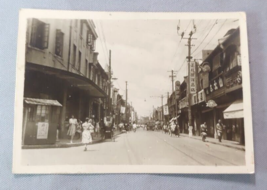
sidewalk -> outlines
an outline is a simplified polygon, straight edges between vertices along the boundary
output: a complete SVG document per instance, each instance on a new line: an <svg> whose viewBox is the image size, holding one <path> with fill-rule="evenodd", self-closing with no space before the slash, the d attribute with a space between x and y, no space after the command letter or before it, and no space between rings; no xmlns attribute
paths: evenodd
<svg viewBox="0 0 267 190"><path fill-rule="evenodd" d="M245 147L244 145L240 145L239 143L234 141L224 140L222 138L222 142L218 142L218 139L207 137L206 139L206 143L207 142L214 144L218 144L219 145L228 147L236 149L245 151ZM191 138L193 139L202 141L202 137L200 136L192 136ZM186 137L190 138L188 134L181 133L180 136Z"/></svg>
<svg viewBox="0 0 267 190"><path fill-rule="evenodd" d="M36 149L43 148L41 149L48 148L64 148L73 147L82 146L85 144L81 143L81 139L73 140L73 144L72 142L71 144L69 139L60 139L60 140L55 143L57 144L45 145L24 145L23 144L22 149ZM103 142L106 140L99 137L94 137L93 140L92 144ZM119 131L114 131L114 137L120 134L122 133ZM106 139L107 141L111 139Z"/></svg>

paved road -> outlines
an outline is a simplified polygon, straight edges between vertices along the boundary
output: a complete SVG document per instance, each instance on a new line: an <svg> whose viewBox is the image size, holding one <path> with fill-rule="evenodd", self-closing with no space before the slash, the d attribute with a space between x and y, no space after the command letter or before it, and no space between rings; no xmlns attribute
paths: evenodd
<svg viewBox="0 0 267 190"><path fill-rule="evenodd" d="M22 150L22 161L23 165L54 165L58 164L62 165L69 164L97 164L133 165L165 165L245 165L245 152L215 144L205 143L204 142L186 137L179 137L170 136L161 132L149 131L145 131L142 129L138 129L136 133L132 132L118 135L115 142L107 140L104 142L88 146L88 151L84 152L82 147L59 148L47 149L26 149Z"/></svg>

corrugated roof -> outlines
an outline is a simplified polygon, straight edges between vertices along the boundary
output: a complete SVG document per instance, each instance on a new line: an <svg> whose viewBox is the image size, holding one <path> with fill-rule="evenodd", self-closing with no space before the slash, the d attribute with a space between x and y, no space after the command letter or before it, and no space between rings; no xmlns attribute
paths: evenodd
<svg viewBox="0 0 267 190"><path fill-rule="evenodd" d="M43 99L29 98L24 98L25 103L29 104L38 105L43 105L58 106L63 106L56 100Z"/></svg>

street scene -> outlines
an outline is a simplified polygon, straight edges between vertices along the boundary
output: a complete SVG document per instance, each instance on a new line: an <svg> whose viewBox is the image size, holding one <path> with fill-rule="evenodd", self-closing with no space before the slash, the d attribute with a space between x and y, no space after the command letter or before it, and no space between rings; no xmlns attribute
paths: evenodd
<svg viewBox="0 0 267 190"><path fill-rule="evenodd" d="M244 151L235 149L239 147L233 147L231 148L210 143L203 143L197 139L193 139L183 136L177 137L173 137L160 131L147 131L139 127L136 132L123 133L115 137L115 142L111 141L106 141L88 146L88 150L85 154L83 151L83 147L59 148L35 149L29 149L23 151L22 161L23 165L73 165L77 164L77 157L79 164L83 165L91 164L100 165L159 165L194 165L233 166L244 165L245 163Z"/></svg>
<svg viewBox="0 0 267 190"><path fill-rule="evenodd" d="M217 19L195 20L185 19L163 20L112 20L82 19L53 19L29 18L27 22L25 62L25 80L24 85L21 160L22 165L175 165L240 166L245 165L245 126L243 110L243 90L240 27L239 19Z"/></svg>

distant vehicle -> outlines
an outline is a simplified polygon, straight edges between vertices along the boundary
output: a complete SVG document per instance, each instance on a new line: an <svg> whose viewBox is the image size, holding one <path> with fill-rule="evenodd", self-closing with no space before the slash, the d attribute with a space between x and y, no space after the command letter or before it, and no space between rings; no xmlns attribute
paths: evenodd
<svg viewBox="0 0 267 190"><path fill-rule="evenodd" d="M155 122L151 121L152 122L148 122L147 125L147 130L149 130L154 131L155 129Z"/></svg>

